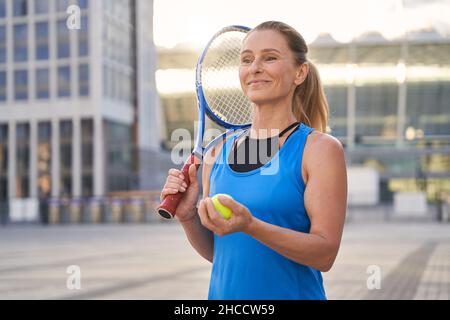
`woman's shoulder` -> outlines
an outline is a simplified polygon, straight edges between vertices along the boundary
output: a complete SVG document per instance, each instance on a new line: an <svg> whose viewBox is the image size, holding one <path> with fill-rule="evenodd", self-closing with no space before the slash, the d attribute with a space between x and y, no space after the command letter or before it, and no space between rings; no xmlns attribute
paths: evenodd
<svg viewBox="0 0 450 320"><path fill-rule="evenodd" d="M340 157L344 156L344 149L342 143L336 138L326 133L324 133L314 130L308 136L305 145L303 155L303 161L305 166L307 170L311 168L312 164L316 164L322 160L329 161L333 161L336 157Z"/></svg>
<svg viewBox="0 0 450 320"><path fill-rule="evenodd" d="M326 148L334 148L343 149L342 143L336 138L332 135L315 130L314 130L309 133L306 143L310 149L311 148L319 148L317 149Z"/></svg>

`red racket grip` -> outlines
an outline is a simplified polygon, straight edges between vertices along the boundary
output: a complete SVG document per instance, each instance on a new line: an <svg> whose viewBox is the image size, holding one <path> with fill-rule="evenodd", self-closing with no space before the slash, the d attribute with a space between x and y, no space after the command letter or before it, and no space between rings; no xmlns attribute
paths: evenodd
<svg viewBox="0 0 450 320"><path fill-rule="evenodd" d="M185 193L177 192L179 193L168 195L165 197L160 205L157 209L158 214L163 218L167 219L171 219L175 217L177 207L179 203L183 197ZM192 153L191 155L182 167L181 171L185 178L184 180L188 187L190 186L189 169L191 164L195 163L197 171L201 163L195 161L197 158Z"/></svg>

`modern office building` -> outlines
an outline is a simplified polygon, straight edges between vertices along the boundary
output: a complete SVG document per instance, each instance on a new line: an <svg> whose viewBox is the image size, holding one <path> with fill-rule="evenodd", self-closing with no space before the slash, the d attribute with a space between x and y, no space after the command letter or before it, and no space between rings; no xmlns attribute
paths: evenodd
<svg viewBox="0 0 450 320"><path fill-rule="evenodd" d="M391 201L395 191L420 190L427 192L429 200L436 199L441 191L450 193L450 39L442 36L432 29L424 30L410 30L403 38L389 41L376 31L363 34L349 43L339 43L328 34L323 34L310 44L308 58L318 66L324 85L330 108L329 133L339 139L345 147L348 167L358 166L374 168L379 176L378 201ZM160 49L157 81L167 122L166 137L170 137L174 130L181 127L191 130L193 136L196 102L193 82L195 65L199 52L181 45L177 50ZM166 140L168 150L178 142ZM174 78L179 79L175 88L169 80Z"/></svg>
<svg viewBox="0 0 450 320"><path fill-rule="evenodd" d="M156 51L153 42L153 0L0 0L0 202L15 199L61 197L102 196L111 191L139 188L140 159L138 150L158 150L160 146L158 98L155 85Z"/></svg>

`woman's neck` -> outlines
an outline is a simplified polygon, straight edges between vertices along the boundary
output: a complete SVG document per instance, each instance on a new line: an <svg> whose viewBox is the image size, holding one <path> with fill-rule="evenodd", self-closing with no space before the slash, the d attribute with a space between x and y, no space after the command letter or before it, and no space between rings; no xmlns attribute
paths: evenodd
<svg viewBox="0 0 450 320"><path fill-rule="evenodd" d="M266 138L276 136L282 131L297 120L291 110L291 106L287 105L256 105L254 108L253 117L253 121L250 132L250 138Z"/></svg>

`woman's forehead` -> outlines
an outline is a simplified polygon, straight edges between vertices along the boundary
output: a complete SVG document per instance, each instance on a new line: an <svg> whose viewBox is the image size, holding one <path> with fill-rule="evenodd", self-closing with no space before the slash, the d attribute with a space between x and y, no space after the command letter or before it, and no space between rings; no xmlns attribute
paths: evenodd
<svg viewBox="0 0 450 320"><path fill-rule="evenodd" d="M245 39L242 45L241 51L247 51L245 50L256 51L261 51L269 49L275 49L281 52L289 51L289 48L287 42L284 36L280 32L272 30L255 30L250 33Z"/></svg>

